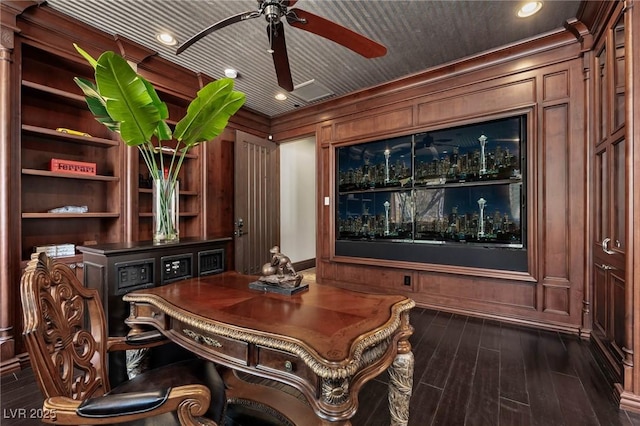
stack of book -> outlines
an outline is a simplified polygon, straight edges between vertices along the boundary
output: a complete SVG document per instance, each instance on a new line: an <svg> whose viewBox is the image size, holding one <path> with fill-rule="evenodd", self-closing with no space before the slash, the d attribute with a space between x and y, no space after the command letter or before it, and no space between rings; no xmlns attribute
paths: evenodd
<svg viewBox="0 0 640 426"><path fill-rule="evenodd" d="M73 256L76 254L75 249L75 244L67 243L62 244L52 244L34 247L34 252L44 252L50 257L64 257Z"/></svg>

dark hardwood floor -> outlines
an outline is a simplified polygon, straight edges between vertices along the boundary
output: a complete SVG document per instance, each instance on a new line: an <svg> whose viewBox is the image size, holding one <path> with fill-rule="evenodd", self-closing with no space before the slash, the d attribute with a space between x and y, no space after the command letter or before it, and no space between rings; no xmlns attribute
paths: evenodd
<svg viewBox="0 0 640 426"><path fill-rule="evenodd" d="M414 384L409 425L415 426L440 425L485 425L489 426L534 425L546 426L559 425L640 425L640 414L619 410L614 402L604 376L591 352L590 344L575 337L438 311L415 309L410 317L416 331L411 339L415 356ZM41 423L35 418L42 403L42 397L30 369L1 377L1 425L36 425ZM352 420L353 426L389 425L386 395L386 373L367 384L360 393L360 409Z"/></svg>

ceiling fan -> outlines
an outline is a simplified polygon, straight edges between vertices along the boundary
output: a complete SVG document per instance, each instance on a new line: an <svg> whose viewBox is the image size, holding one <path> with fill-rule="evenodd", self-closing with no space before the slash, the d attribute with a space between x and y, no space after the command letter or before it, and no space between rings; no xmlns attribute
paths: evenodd
<svg viewBox="0 0 640 426"><path fill-rule="evenodd" d="M279 86L288 91L293 91L294 88L288 58L283 25L281 18L285 18L289 25L315 34L333 41L367 58L374 58L386 55L386 47L362 35L331 21L300 9L289 9L296 4L298 0L258 0L258 10L243 12L224 19L206 28L193 36L178 47L176 54L179 54L199 40L215 31L234 23L258 17L264 15L267 22L267 32L269 43L268 52L272 54Z"/></svg>

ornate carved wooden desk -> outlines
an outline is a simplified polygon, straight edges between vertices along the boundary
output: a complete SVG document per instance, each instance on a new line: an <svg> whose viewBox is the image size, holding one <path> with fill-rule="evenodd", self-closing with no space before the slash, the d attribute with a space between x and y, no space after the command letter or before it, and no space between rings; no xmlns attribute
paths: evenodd
<svg viewBox="0 0 640 426"><path fill-rule="evenodd" d="M127 321L134 333L142 326L151 325L163 332L167 337L198 355L235 370L279 381L295 387L307 398L309 405L286 393L269 390L241 381L233 374L226 374L230 398L264 405L283 414L292 423L306 426L312 424L311 409L317 416L317 424L348 424L358 407L358 392L366 381L389 369L389 405L392 425L407 425L413 375L413 356L408 339L413 331L409 321L409 311L415 304L411 299L397 295L372 295L316 284L311 284L309 290L292 296L250 290L247 285L256 278L228 272L220 275L190 279L165 286L135 291L124 296L124 300L131 303L131 314Z"/></svg>

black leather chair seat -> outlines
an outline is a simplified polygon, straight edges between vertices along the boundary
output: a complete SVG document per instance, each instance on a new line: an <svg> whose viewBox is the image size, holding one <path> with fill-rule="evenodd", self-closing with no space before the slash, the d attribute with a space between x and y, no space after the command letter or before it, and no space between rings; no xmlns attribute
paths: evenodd
<svg viewBox="0 0 640 426"><path fill-rule="evenodd" d="M190 384L201 384L207 386L211 392L211 403L206 417L220 424L225 408L225 402L224 384L213 363L198 359L194 359L174 363L147 371L113 388L109 395L131 392L140 392L150 389L162 389ZM133 425L156 425L160 426L179 425L177 414L174 412L126 424Z"/></svg>
<svg viewBox="0 0 640 426"><path fill-rule="evenodd" d="M143 373L113 389L109 394L115 394L138 391L143 391L150 388L161 389L190 384L201 384L207 386L211 392L211 405L205 416L221 425L230 426L283 426L287 423L251 404L226 404L224 389L224 384L213 363L199 359L194 359L167 365ZM180 425L177 416L175 412L133 422L126 424L137 426L147 425L160 426ZM224 422L220 421L224 415Z"/></svg>

